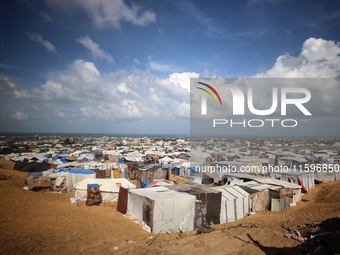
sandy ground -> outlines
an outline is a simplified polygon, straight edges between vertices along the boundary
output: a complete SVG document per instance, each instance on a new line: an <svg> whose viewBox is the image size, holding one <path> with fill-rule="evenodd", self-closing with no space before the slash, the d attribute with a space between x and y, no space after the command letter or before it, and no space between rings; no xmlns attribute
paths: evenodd
<svg viewBox="0 0 340 255"><path fill-rule="evenodd" d="M280 213L267 211L254 214L241 220L232 223L213 226L216 230L210 233L196 235L196 231L176 234L152 234L145 231L137 224L120 213L116 211L116 202L107 202L97 206L87 207L84 202L80 202L78 207L71 204L70 199L74 193L62 194L51 192L48 187L38 188L32 191L23 190L26 174L12 169L14 164L9 161L0 160L0 174L11 174L12 178L0 181L0 190L1 194L0 203L1 207L0 214L0 254L142 254L254 254L304 254L299 241L283 237L287 230L283 228L282 224L290 220L290 225L297 226L323 220L340 215L340 181L332 183L318 185L306 195L302 197L310 202L299 202L297 206L286 209ZM232 228L242 223L244 227ZM248 228L253 224L253 228Z"/></svg>

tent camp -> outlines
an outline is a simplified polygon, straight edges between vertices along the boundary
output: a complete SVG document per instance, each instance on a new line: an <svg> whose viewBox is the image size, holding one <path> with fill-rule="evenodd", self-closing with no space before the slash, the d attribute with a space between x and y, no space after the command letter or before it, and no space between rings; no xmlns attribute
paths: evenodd
<svg viewBox="0 0 340 255"><path fill-rule="evenodd" d="M103 179L89 178L83 180L79 182L74 185L75 192L74 195L76 200L86 201L87 195L87 185L90 184L100 184L101 202L116 201L119 193L120 187L129 188L136 188L136 186L128 181L128 180L124 178L108 179Z"/></svg>
<svg viewBox="0 0 340 255"><path fill-rule="evenodd" d="M128 200L127 213L129 213L139 220L145 222L150 227L152 232L159 233L186 231L190 231L194 229L195 203L196 197L192 195L171 190L164 187L157 187L153 188L128 190Z"/></svg>
<svg viewBox="0 0 340 255"><path fill-rule="evenodd" d="M210 188L222 192L221 204L220 219L220 223L227 223L235 221L244 218L249 212L250 214L251 206L250 195L244 190L237 186L220 186L222 187Z"/></svg>

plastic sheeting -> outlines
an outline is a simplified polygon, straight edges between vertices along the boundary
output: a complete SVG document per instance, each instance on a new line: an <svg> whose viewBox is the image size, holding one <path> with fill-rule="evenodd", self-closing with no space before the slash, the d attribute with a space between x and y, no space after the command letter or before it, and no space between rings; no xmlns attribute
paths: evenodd
<svg viewBox="0 0 340 255"><path fill-rule="evenodd" d="M95 178L97 176L96 175L92 170L80 169L69 170L65 169L61 169L56 172L51 174L47 177L51 178L51 189L53 185L53 187L56 188L55 186L56 182L60 183L62 182L66 187L67 192L72 192L74 188L73 186L77 183L85 179L91 178ZM53 191L62 191L57 188Z"/></svg>
<svg viewBox="0 0 340 255"><path fill-rule="evenodd" d="M67 172L77 174L93 174L94 172L95 171L84 169L59 169L59 170L54 173L56 173Z"/></svg>
<svg viewBox="0 0 340 255"><path fill-rule="evenodd" d="M75 193L75 198L78 200L84 201L86 200L87 192L87 185L90 184L98 184L100 185L100 189L103 203L104 202L113 201L117 200L118 194L119 193L120 187L129 188L136 188L136 186L128 181L128 180L124 178L110 179L103 179L89 178L77 183L74 185Z"/></svg>
<svg viewBox="0 0 340 255"><path fill-rule="evenodd" d="M237 186L220 186L222 187L211 188L222 192L221 207L220 216L220 220L222 224L232 222L244 218L249 212L250 214L251 206L250 195L244 190Z"/></svg>
<svg viewBox="0 0 340 255"><path fill-rule="evenodd" d="M306 172L302 171L300 172L286 172L288 173L282 172L270 172L270 177L275 178L280 178L280 180L287 181L289 180L286 180L290 177L295 177L296 181L297 180L295 184L299 185L299 182L297 181L302 181L303 185L307 190L307 191L313 188L314 188L314 173L312 172Z"/></svg>
<svg viewBox="0 0 340 255"><path fill-rule="evenodd" d="M128 207L127 212L131 214L140 221L144 221L151 228L152 232L159 233L186 231L190 231L194 229L195 205L196 197L192 195L178 192L162 187L158 187L154 188L144 189L129 190L128 203Z"/></svg>

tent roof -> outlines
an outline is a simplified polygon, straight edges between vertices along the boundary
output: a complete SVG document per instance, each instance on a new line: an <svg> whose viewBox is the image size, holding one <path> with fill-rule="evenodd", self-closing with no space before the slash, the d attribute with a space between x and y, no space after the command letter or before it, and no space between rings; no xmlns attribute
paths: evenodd
<svg viewBox="0 0 340 255"><path fill-rule="evenodd" d="M56 171L56 173L65 172L67 172L75 174L94 174L94 171L86 169L70 169L72 170L66 169L58 169L60 170Z"/></svg>
<svg viewBox="0 0 340 255"><path fill-rule="evenodd" d="M109 192L119 192L119 189L121 186L125 188L136 188L136 186L124 178L106 179L87 178L82 181L75 184L74 187L77 190L87 190L87 185L90 184L99 184L100 186L100 191Z"/></svg>

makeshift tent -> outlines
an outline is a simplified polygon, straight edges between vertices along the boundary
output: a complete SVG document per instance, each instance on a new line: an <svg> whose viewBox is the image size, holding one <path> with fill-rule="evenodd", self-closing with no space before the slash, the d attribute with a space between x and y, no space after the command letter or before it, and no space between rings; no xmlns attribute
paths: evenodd
<svg viewBox="0 0 340 255"><path fill-rule="evenodd" d="M211 224L220 224L221 197L221 191L216 191L215 189L207 188L206 186L195 184L183 184L181 185L177 185L168 187L169 189L178 191L179 192L185 192L192 195L196 196L196 206L195 217L204 223ZM195 228L199 228L202 227L202 224L198 224L195 220Z"/></svg>
<svg viewBox="0 0 340 255"><path fill-rule="evenodd" d="M28 174L28 175L25 180L26 189L25 187L25 189L29 190L38 186L42 184L45 180L45 178L43 178L43 172L35 172Z"/></svg>
<svg viewBox="0 0 340 255"><path fill-rule="evenodd" d="M250 194L251 202L251 211L253 212L257 212L267 210L271 209L270 208L270 203L271 201L269 193L269 189L274 187L278 188L276 186L265 184L258 183L254 181L249 181L251 182L245 182L238 184L244 190L248 193Z"/></svg>
<svg viewBox="0 0 340 255"><path fill-rule="evenodd" d="M171 158L167 156L161 159L159 159L159 163L163 163L168 164L172 163L174 160Z"/></svg>
<svg viewBox="0 0 340 255"><path fill-rule="evenodd" d="M48 160L48 158L40 154L35 154L31 156L29 156L25 154L21 154L21 156L16 157L10 160L17 162L38 162L36 163L47 162Z"/></svg>
<svg viewBox="0 0 340 255"><path fill-rule="evenodd" d="M144 221L151 229L152 232L159 233L186 231L190 231L194 229L195 203L196 197L192 195L171 190L164 187L155 187L157 188L141 189L129 190L127 212L131 214L140 221Z"/></svg>
<svg viewBox="0 0 340 255"><path fill-rule="evenodd" d="M68 159L67 161L66 158L71 155L56 155L58 156L53 156L52 159L53 163L57 164L61 164L58 162L64 163L68 163Z"/></svg>
<svg viewBox="0 0 340 255"><path fill-rule="evenodd" d="M179 175L182 177L189 178L190 176L194 176L195 174L196 173L200 171L200 167L204 164L197 164L197 165L194 163L186 162L180 165ZM190 165L193 165L191 168Z"/></svg>
<svg viewBox="0 0 340 255"><path fill-rule="evenodd" d="M88 184L87 187L87 193L86 206L89 206L100 205L101 201L101 197L100 186L97 184Z"/></svg>
<svg viewBox="0 0 340 255"><path fill-rule="evenodd" d="M154 179L166 179L167 174L168 170L164 170L162 169L160 164L151 164L144 168L138 168L136 176L137 180L144 181L150 180L151 183ZM138 184L138 185L142 185L139 187L144 187L140 181Z"/></svg>
<svg viewBox="0 0 340 255"><path fill-rule="evenodd" d="M73 185L85 179L90 178L95 178L96 174L92 170L82 169L71 169L73 170L65 169L61 169L48 176L49 177L51 178L51 189L52 191L63 192L69 192L73 191Z"/></svg>
<svg viewBox="0 0 340 255"><path fill-rule="evenodd" d="M75 193L75 199L83 201L86 201L87 193L87 185L90 184L96 184L100 185L101 199L101 201L105 202L112 201L116 201L119 193L120 187L129 188L136 188L136 186L128 181L128 180L124 178L108 179L103 179L89 178L83 180L79 182L74 185Z"/></svg>
<svg viewBox="0 0 340 255"><path fill-rule="evenodd" d="M220 187L210 188L222 192L221 206L220 217L220 223L227 223L235 221L244 218L250 211L251 206L250 195L245 191L237 186L222 186Z"/></svg>
<svg viewBox="0 0 340 255"><path fill-rule="evenodd" d="M46 170L50 168L51 166L51 164L44 162L39 163L35 162L31 162L27 163L23 162L16 162L14 166L14 170L16 170L24 172L41 172Z"/></svg>
<svg viewBox="0 0 340 255"><path fill-rule="evenodd" d="M179 176L187 178L191 177L190 176L190 169L187 168L190 167L190 163L189 162L185 162L187 163L184 163L181 165L180 166Z"/></svg>
<svg viewBox="0 0 340 255"><path fill-rule="evenodd" d="M149 183L148 187L164 186L169 186L174 185L176 184L172 181L170 181L162 179L154 179L153 181Z"/></svg>
<svg viewBox="0 0 340 255"><path fill-rule="evenodd" d="M76 169L80 169L78 168L82 166L82 163L74 162L70 162L68 163L60 164L55 168L60 169L66 169L64 168L73 169L71 168ZM89 168L85 168L83 169L87 169Z"/></svg>
<svg viewBox="0 0 340 255"><path fill-rule="evenodd" d="M198 176L192 176L190 177L189 178L189 183L192 184L193 183L198 184L202 184L202 177Z"/></svg>
<svg viewBox="0 0 340 255"><path fill-rule="evenodd" d="M295 172L291 171L293 172L270 172L270 177L275 178L280 178L280 180L287 181L289 181L295 184L300 185L302 181L302 185L306 188L307 191L313 188L314 188L314 173L305 171Z"/></svg>
<svg viewBox="0 0 340 255"><path fill-rule="evenodd" d="M196 173L200 172L200 168L205 164L200 164L202 165L196 166L188 167L188 170L190 170L189 176L191 177L195 175L195 173Z"/></svg>

